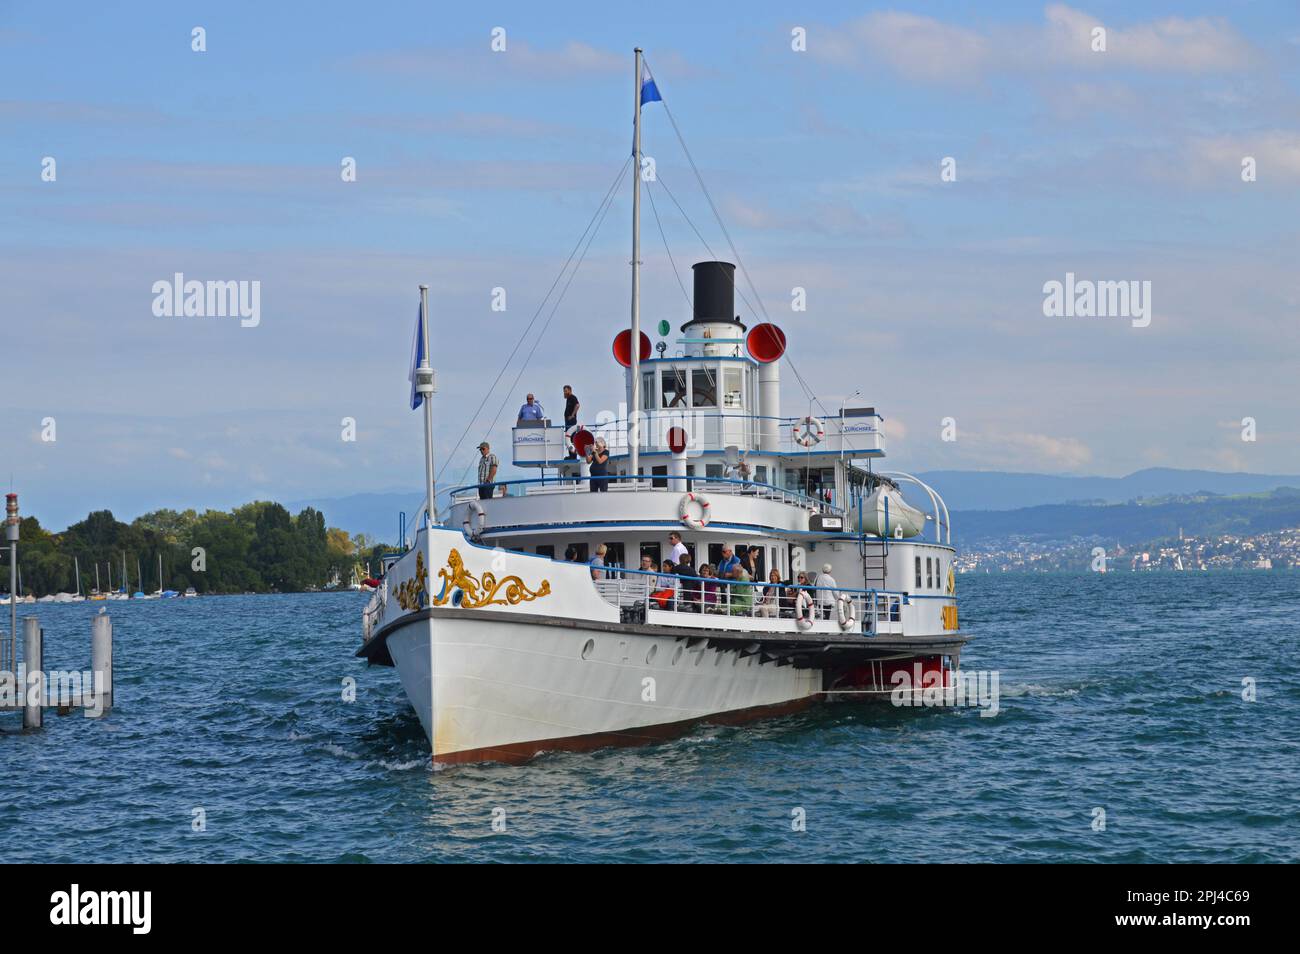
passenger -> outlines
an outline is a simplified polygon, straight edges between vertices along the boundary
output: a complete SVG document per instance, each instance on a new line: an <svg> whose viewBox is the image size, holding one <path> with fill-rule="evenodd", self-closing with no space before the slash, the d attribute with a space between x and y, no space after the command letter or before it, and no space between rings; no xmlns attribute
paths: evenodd
<svg viewBox="0 0 1300 954"><path fill-rule="evenodd" d="M700 576L705 580L701 584L701 603L704 613L718 613L719 584L710 581L715 580L715 570L713 566L706 563L700 567Z"/></svg>
<svg viewBox="0 0 1300 954"><path fill-rule="evenodd" d="M679 608L684 611L697 613L701 611L700 590L700 584L694 567L689 561L689 555L675 565L675 572L680 577L679 584Z"/></svg>
<svg viewBox="0 0 1300 954"><path fill-rule="evenodd" d="M479 499L484 500L491 499L494 492L494 483L499 465L499 461L496 455L491 453L489 443L485 441L478 445L481 457L478 466L478 483Z"/></svg>
<svg viewBox="0 0 1300 954"><path fill-rule="evenodd" d="M590 466L589 470L590 474L589 487L592 492L604 492L608 490L608 480L604 479L608 472L609 453L604 438L597 438L586 453L586 459Z"/></svg>
<svg viewBox="0 0 1300 954"><path fill-rule="evenodd" d="M730 586L730 615L747 616L752 614L754 595L754 587L746 584L750 583L750 578L743 566L737 565L732 572L730 578L738 584Z"/></svg>
<svg viewBox="0 0 1300 954"><path fill-rule="evenodd" d="M652 556L642 554L639 570L644 571L635 577L640 586L644 586L644 590L637 589L637 591L648 595L654 588L654 582L655 578L646 574L654 572L655 568Z"/></svg>
<svg viewBox="0 0 1300 954"><path fill-rule="evenodd" d="M684 562L689 562L690 559L688 550L682 541L680 533L676 531L672 531L669 535L669 558L676 564L680 564Z"/></svg>
<svg viewBox="0 0 1300 954"><path fill-rule="evenodd" d="M781 582L779 570L773 568L769 573L769 582L763 589L758 605L757 615L766 618L776 618L780 615L781 593Z"/></svg>
<svg viewBox="0 0 1300 954"><path fill-rule="evenodd" d="M572 437L574 431L577 427L577 413L582 404L578 402L577 395L573 393L573 388L564 384L564 433ZM577 460L577 451L570 451L569 460Z"/></svg>
<svg viewBox="0 0 1300 954"><path fill-rule="evenodd" d="M835 602L838 595L836 591L837 582L831 574L832 565L828 563L822 566L822 570L817 576L814 584L817 588L816 597L820 618L828 619L832 618Z"/></svg>
<svg viewBox="0 0 1300 954"><path fill-rule="evenodd" d="M720 578L729 578L733 569L740 564L739 560L734 554L732 547L724 545L722 551L722 557L717 566L717 573Z"/></svg>
<svg viewBox="0 0 1300 954"><path fill-rule="evenodd" d="M749 487L751 479L751 469L749 464L746 459L742 456L736 468L736 477L742 481L742 490Z"/></svg>
<svg viewBox="0 0 1300 954"><path fill-rule="evenodd" d="M589 561L592 568L591 574L593 580L602 580L606 578L606 573L604 569L607 551L607 547L604 543L597 545L595 556Z"/></svg>
<svg viewBox="0 0 1300 954"><path fill-rule="evenodd" d="M796 614L798 597L803 588L809 585L808 577L806 572L800 571L791 585L783 592L783 610L788 610L789 617L793 619Z"/></svg>
<svg viewBox="0 0 1300 954"><path fill-rule="evenodd" d="M526 403L522 405L518 413L517 422L532 421L539 421L543 419L544 413L541 405L535 401L535 394L529 393L526 398Z"/></svg>
<svg viewBox="0 0 1300 954"><path fill-rule="evenodd" d="M674 609L674 603L676 599L679 582L675 572L675 567L670 560L664 560L660 568L662 573L654 579L656 590L650 595L659 605L660 609Z"/></svg>
<svg viewBox="0 0 1300 954"><path fill-rule="evenodd" d="M741 564L744 568L752 580L756 580L760 576L758 563L761 550L758 546L747 547L740 547L742 555Z"/></svg>
<svg viewBox="0 0 1300 954"><path fill-rule="evenodd" d="M564 562L578 562L578 552L576 546L570 545L565 549Z"/></svg>

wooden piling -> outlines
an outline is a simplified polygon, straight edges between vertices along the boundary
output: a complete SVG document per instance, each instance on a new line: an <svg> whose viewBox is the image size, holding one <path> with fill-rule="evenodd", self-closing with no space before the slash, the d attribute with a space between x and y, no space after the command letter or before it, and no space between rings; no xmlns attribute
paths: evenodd
<svg viewBox="0 0 1300 954"><path fill-rule="evenodd" d="M24 662L26 677L19 685L23 700L23 729L38 729L42 727L45 692L43 662L43 634L37 616L24 617Z"/></svg>

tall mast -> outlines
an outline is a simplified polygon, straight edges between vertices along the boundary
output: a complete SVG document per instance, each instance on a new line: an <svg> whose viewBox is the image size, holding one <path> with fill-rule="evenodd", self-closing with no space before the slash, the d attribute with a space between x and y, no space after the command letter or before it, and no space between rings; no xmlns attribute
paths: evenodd
<svg viewBox="0 0 1300 954"><path fill-rule="evenodd" d="M421 320L420 334L423 342L421 361L416 373L417 391L422 397L424 417L424 442L426 497L426 525L432 527L436 522L436 507L433 441L433 415L431 401L435 388L435 378L430 359L431 345L429 330L428 297L428 286L421 283L419 287L421 298L420 314Z"/></svg>
<svg viewBox="0 0 1300 954"><path fill-rule="evenodd" d="M632 286L630 352L631 397L628 427L629 453L629 474L635 484L639 465L639 423L641 399L640 360L639 258L641 149L641 98L642 48L635 48L634 90L634 132L633 197Z"/></svg>

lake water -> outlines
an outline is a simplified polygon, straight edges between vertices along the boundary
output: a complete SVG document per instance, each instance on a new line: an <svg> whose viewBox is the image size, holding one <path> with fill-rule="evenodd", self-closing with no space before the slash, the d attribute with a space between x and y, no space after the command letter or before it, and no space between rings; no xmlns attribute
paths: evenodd
<svg viewBox="0 0 1300 954"><path fill-rule="evenodd" d="M545 755L524 766L463 766L432 772L426 741L393 671L355 661L364 596L353 594L226 597L107 604L115 624L116 707L105 721L48 713L41 733L19 733L20 716L0 715L1 818L8 862L195 861L1026 861L1149 862L1300 861L1300 638L1300 573L1255 573L960 576L961 622L974 638L962 656L963 669L1000 673L1000 714L839 704L743 727L702 727L675 741L636 749ZM89 668L90 618L102 604L20 606L46 628L46 668ZM343 679L357 679L357 702L342 702ZM1256 701L1241 698L1246 678L1255 680ZM494 810L504 810L506 831L493 832ZM800 808L807 830L791 830Z"/></svg>

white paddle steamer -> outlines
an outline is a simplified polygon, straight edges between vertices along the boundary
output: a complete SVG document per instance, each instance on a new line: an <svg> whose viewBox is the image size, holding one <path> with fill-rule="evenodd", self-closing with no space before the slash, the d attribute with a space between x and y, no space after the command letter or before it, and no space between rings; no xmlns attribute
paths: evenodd
<svg viewBox="0 0 1300 954"><path fill-rule="evenodd" d="M713 260L695 264L692 315L654 359L639 319L639 175L633 174L633 301L631 326L615 338L614 357L624 368L628 418L566 429L549 421L523 422L513 430L513 463L540 476L453 489L443 525L430 525L427 502L435 500L431 449L433 373L424 347L416 376L425 414L426 503L409 550L389 567L364 613L361 658L395 667L440 763L522 760L542 751L634 743L669 736L701 721L736 721L795 710L825 699L887 697L901 672L913 683L951 686L965 638L958 627L949 518L940 494L910 475L883 470L884 443L876 408L856 403L819 416L782 417L779 372L787 342L782 330L767 321L748 326L734 310L734 266ZM723 564L729 552L742 555L755 571L749 581L701 575L701 567ZM599 438L612 449L606 476L592 476L583 451ZM672 531L679 532L692 572L664 574ZM637 50L634 151L640 169L640 113L647 77ZM915 487L929 506L917 511L901 497L904 485ZM427 301L421 304L421 341L429 341ZM604 567L587 563L604 546Z"/></svg>

